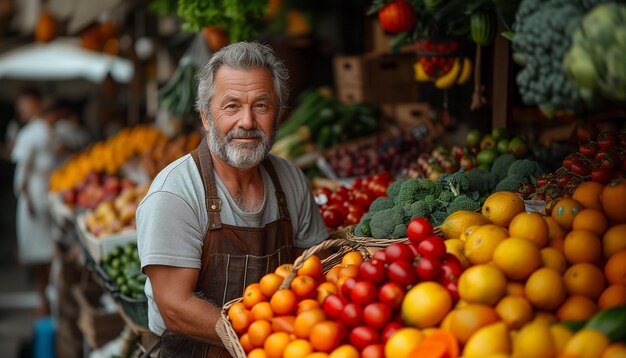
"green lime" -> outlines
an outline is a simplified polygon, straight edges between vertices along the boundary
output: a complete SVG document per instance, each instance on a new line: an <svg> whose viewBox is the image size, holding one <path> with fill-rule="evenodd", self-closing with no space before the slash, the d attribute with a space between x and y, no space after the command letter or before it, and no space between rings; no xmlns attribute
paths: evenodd
<svg viewBox="0 0 626 358"><path fill-rule="evenodd" d="M493 138L497 141L501 140L502 139L507 139L509 138L509 134L507 130L504 128L494 128L491 134Z"/></svg>
<svg viewBox="0 0 626 358"><path fill-rule="evenodd" d="M490 166L497 157L500 154L493 148L487 148L489 149L484 149L480 151L476 157L477 163L481 165L484 164Z"/></svg>
<svg viewBox="0 0 626 358"><path fill-rule="evenodd" d="M115 247L114 250L113 248L109 254L109 255L113 257L117 257L121 255L122 251L123 250L119 247Z"/></svg>
<svg viewBox="0 0 626 358"><path fill-rule="evenodd" d="M124 252L125 254L130 256L136 249L136 245L134 243L130 243L124 247Z"/></svg>
<svg viewBox="0 0 626 358"><path fill-rule="evenodd" d="M121 285L120 286L120 292L125 295L129 295L131 291L129 287L127 285L123 284Z"/></svg>
<svg viewBox="0 0 626 358"><path fill-rule="evenodd" d="M111 268L118 269L120 268L122 263L120 259L116 257L117 258L112 259L111 262Z"/></svg>
<svg viewBox="0 0 626 358"><path fill-rule="evenodd" d="M482 133L478 130L474 129L474 130L469 131L466 137L466 144L471 147L475 147L478 146L482 138Z"/></svg>
<svg viewBox="0 0 626 358"><path fill-rule="evenodd" d="M505 139L500 139L497 144L497 149L500 154L508 153L509 140Z"/></svg>
<svg viewBox="0 0 626 358"><path fill-rule="evenodd" d="M121 286L125 286L127 281L125 276L121 275L116 278L116 284L121 287Z"/></svg>

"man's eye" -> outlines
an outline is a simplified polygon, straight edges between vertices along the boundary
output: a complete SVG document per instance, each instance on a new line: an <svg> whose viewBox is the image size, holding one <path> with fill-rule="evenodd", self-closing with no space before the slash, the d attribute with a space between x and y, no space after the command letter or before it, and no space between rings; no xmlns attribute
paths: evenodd
<svg viewBox="0 0 626 358"><path fill-rule="evenodd" d="M229 109L233 109L237 108L237 105L235 104L229 104L224 108Z"/></svg>

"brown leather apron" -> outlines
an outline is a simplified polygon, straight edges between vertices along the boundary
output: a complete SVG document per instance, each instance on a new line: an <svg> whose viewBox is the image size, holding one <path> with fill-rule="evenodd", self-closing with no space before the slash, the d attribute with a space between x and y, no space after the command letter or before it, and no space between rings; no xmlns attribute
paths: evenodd
<svg viewBox="0 0 626 358"><path fill-rule="evenodd" d="M196 293L219 307L236 298L241 297L246 286L260 280L262 276L275 270L279 265L293 261L293 234L285 196L274 168L269 159L265 159L262 163L273 183L278 204L279 216L277 220L259 228L241 227L223 224L220 219L221 202L218 197L212 161L205 138L191 154L201 174L205 192L206 205L208 216L208 228L204 238L200 273L196 286ZM160 357L190 357L195 358L216 357L231 357L224 347L200 342L184 335L166 330L161 338Z"/></svg>

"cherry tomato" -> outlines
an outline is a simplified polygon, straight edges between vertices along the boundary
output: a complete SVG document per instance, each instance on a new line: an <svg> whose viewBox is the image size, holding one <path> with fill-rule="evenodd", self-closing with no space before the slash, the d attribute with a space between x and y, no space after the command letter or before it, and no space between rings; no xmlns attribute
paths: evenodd
<svg viewBox="0 0 626 358"><path fill-rule="evenodd" d="M591 179L592 181L601 183L606 184L613 178L613 174L612 170L603 168L601 167L597 167L592 169L591 174Z"/></svg>
<svg viewBox="0 0 626 358"><path fill-rule="evenodd" d="M377 297L377 289L373 282L365 281L358 281L354 286L350 292L350 300L353 302L364 306L370 303L375 301Z"/></svg>
<svg viewBox="0 0 626 358"><path fill-rule="evenodd" d="M342 224L344 220L343 215L339 210L332 208L328 208L322 212L322 217L325 224L328 228L335 228Z"/></svg>
<svg viewBox="0 0 626 358"><path fill-rule="evenodd" d="M345 223L348 225L355 225L359 223L361 218L361 215L355 214L357 213L349 212L345 219Z"/></svg>
<svg viewBox="0 0 626 358"><path fill-rule="evenodd" d="M368 190L361 190L354 193L354 199L355 203L363 208L368 208L375 198L374 194Z"/></svg>
<svg viewBox="0 0 626 358"><path fill-rule="evenodd" d="M588 158L594 158L599 148L598 144L594 142L589 142L579 146L579 150L581 154Z"/></svg>
<svg viewBox="0 0 626 358"><path fill-rule="evenodd" d="M406 286L415 284L417 280L417 276L414 268L411 263L405 260L399 260L392 263L388 266L388 272L387 272L389 279L402 285Z"/></svg>
<svg viewBox="0 0 626 358"><path fill-rule="evenodd" d="M376 284L380 284L385 281L386 277L386 269L383 262L375 259L369 261L365 261L360 265L359 270L359 278L365 280L370 281Z"/></svg>
<svg viewBox="0 0 626 358"><path fill-rule="evenodd" d="M411 242L407 244L412 253L414 258L419 255L418 248L418 244Z"/></svg>
<svg viewBox="0 0 626 358"><path fill-rule="evenodd" d="M350 214L351 213L358 215L359 217L363 215L365 211L362 207L356 204L351 204L348 206L348 210Z"/></svg>
<svg viewBox="0 0 626 358"><path fill-rule="evenodd" d="M359 325L363 322L363 310L360 306L355 303L348 303L344 308L340 315L340 320L350 327L355 327Z"/></svg>
<svg viewBox="0 0 626 358"><path fill-rule="evenodd" d="M392 309L400 308L401 304L406 292L403 286L396 282L386 282L380 289L378 295L378 300Z"/></svg>
<svg viewBox="0 0 626 358"><path fill-rule="evenodd" d="M386 255L385 250L380 250L376 252L375 252L372 258L378 260L382 262L386 262Z"/></svg>
<svg viewBox="0 0 626 358"><path fill-rule="evenodd" d="M338 191L333 192L330 196L330 203L333 204L338 204L342 205L344 202L348 202L349 200L348 192L347 191L343 191L338 189Z"/></svg>
<svg viewBox="0 0 626 358"><path fill-rule="evenodd" d="M451 258L446 258L441 265L441 277L450 280L454 280L458 279L462 272L462 268L458 259L458 258L454 257L454 260L450 259Z"/></svg>
<svg viewBox="0 0 626 358"><path fill-rule="evenodd" d="M350 292L354 286L357 282L358 281L354 278L350 277L346 279L345 280L341 287L341 292L344 297L350 297Z"/></svg>
<svg viewBox="0 0 626 358"><path fill-rule="evenodd" d="M384 358L384 345L382 344L376 343L378 344L374 344L366 346L361 352L361 358Z"/></svg>
<svg viewBox="0 0 626 358"><path fill-rule="evenodd" d="M358 178L354 180L352 184L352 189L355 190L360 190L362 187L362 179L360 178Z"/></svg>
<svg viewBox="0 0 626 358"><path fill-rule="evenodd" d="M349 302L343 297L335 294L331 294L323 301L322 308L328 318L335 319L339 318L344 308Z"/></svg>
<svg viewBox="0 0 626 358"><path fill-rule="evenodd" d="M412 252L410 248L406 244L402 243L394 243L390 245L385 249L386 262L390 264L396 261L401 260L412 261L415 257Z"/></svg>
<svg viewBox="0 0 626 358"><path fill-rule="evenodd" d="M379 302L374 302L376 303L371 303L364 307L363 312L363 321L370 326L376 329L380 329L384 328L391 319L393 313L390 307L384 304Z"/></svg>
<svg viewBox="0 0 626 358"><path fill-rule="evenodd" d="M615 146L619 143L619 138L617 134L617 133L610 131L605 131L603 132L602 132L598 135L597 140L599 147L603 148L607 148Z"/></svg>
<svg viewBox="0 0 626 358"><path fill-rule="evenodd" d="M428 281L435 280L439 275L441 271L441 264L438 258L431 256L425 255L419 259L417 264L416 271L420 281Z"/></svg>
<svg viewBox="0 0 626 358"><path fill-rule="evenodd" d="M407 236L411 242L418 243L427 238L433 234L433 228L431 224L428 219L424 218L413 218L409 223L407 227Z"/></svg>
<svg viewBox="0 0 626 358"><path fill-rule="evenodd" d="M387 343L386 342L395 332L403 327L402 323L398 322L394 320L388 324L387 324L383 330L381 337L383 343Z"/></svg>
<svg viewBox="0 0 626 358"><path fill-rule="evenodd" d="M446 258L446 248L444 243L444 239L440 236L433 235L420 242L418 246L418 251L420 255L425 256L431 256L440 259L440 260Z"/></svg>
<svg viewBox="0 0 626 358"><path fill-rule="evenodd" d="M444 287L445 287L448 292L453 300L455 302L459 300L458 285L458 280L449 280L443 279L445 280L441 280L440 284Z"/></svg>
<svg viewBox="0 0 626 358"><path fill-rule="evenodd" d="M359 326L354 328L353 328L349 335L349 340L352 345L360 351L367 346L378 343L380 340L380 336L378 332L374 328L367 326Z"/></svg>

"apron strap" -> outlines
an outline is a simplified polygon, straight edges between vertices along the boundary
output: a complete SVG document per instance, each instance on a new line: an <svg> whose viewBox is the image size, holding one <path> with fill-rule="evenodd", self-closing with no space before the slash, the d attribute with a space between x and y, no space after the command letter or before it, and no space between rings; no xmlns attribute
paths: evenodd
<svg viewBox="0 0 626 358"><path fill-rule="evenodd" d="M204 186L206 206L208 217L208 230L212 230L221 228L221 220L220 216L221 206L221 201L218 196L217 191L213 167L212 161L208 147L206 136L205 136L196 150L192 151L192 156L200 172Z"/></svg>
<svg viewBox="0 0 626 358"><path fill-rule="evenodd" d="M263 160L262 164L268 173L272 181L275 188L275 193L279 209L280 217L285 219L290 220L290 218L288 210L286 197L284 193L274 166L268 156Z"/></svg>

